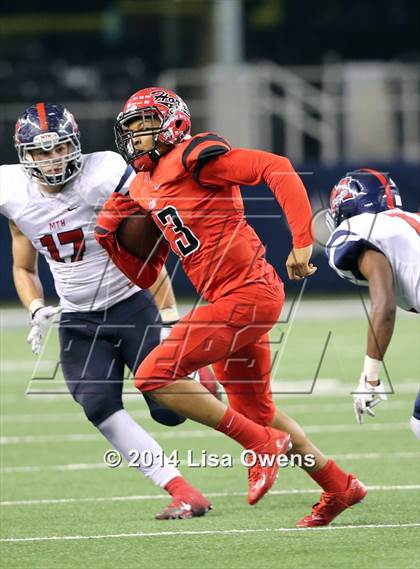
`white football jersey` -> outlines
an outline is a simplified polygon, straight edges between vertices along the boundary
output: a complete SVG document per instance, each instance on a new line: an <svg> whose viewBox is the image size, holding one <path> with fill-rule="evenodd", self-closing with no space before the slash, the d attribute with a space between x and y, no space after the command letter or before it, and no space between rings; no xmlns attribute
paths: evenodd
<svg viewBox="0 0 420 569"><path fill-rule="evenodd" d="M326 245L326 253L331 267L337 272L339 276L356 284L367 286L367 282L359 272L357 259L365 249L374 249L383 253L388 260L393 271L394 283L397 305L406 310L420 311L420 215L403 211L399 209L393 209L376 214L364 213L343 221L332 233Z"/></svg>
<svg viewBox="0 0 420 569"><path fill-rule="evenodd" d="M60 298L60 304L65 312L86 312L103 310L129 297L139 290L119 270L111 261L107 253L95 240L94 231L96 216L103 202L116 190L127 193L129 184L135 175L133 171L116 152L106 151L84 155L81 172L66 184L60 192L55 194L48 193L32 179L28 178L19 164L0 166L0 212L15 223L18 228L47 260L53 275L56 290Z"/></svg>

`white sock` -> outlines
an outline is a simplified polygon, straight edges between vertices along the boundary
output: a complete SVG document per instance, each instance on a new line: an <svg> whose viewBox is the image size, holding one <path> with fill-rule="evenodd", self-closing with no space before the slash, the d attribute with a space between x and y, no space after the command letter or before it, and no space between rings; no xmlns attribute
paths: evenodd
<svg viewBox="0 0 420 569"><path fill-rule="evenodd" d="M163 450L155 440L140 426L131 417L126 410L121 409L110 416L96 427L103 435L124 458L128 461L133 460L133 455L129 452L136 451L140 457L145 457L147 466L141 464L142 460L136 460L140 470L158 486L165 487L169 481L181 474L174 466L167 464L167 459Z"/></svg>
<svg viewBox="0 0 420 569"><path fill-rule="evenodd" d="M420 439L420 420L413 416L412 416L410 420L410 426L412 431L417 438L418 439Z"/></svg>

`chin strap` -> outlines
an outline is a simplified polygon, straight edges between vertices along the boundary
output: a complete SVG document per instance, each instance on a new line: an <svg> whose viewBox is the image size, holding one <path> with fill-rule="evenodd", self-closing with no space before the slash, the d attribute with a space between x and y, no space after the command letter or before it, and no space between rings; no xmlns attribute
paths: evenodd
<svg viewBox="0 0 420 569"><path fill-rule="evenodd" d="M132 165L136 172L150 172L154 170L160 158L160 156L156 149L133 160Z"/></svg>
<svg viewBox="0 0 420 569"><path fill-rule="evenodd" d="M136 172L150 172L154 170L158 163L161 157L165 155L173 147L170 145L163 145L161 149L155 148L146 154L134 159L132 162L132 165Z"/></svg>

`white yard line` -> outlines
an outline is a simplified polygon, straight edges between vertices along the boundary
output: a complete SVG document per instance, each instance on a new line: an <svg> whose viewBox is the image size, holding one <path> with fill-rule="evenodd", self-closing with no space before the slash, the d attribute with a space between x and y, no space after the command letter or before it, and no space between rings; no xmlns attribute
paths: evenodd
<svg viewBox="0 0 420 569"><path fill-rule="evenodd" d="M65 384L61 379L57 380L42 379L27 376L21 378L11 377L0 371L0 383L3 393L2 400L4 404L17 402L25 397L34 401L51 401L58 400L68 402L72 401ZM314 381L310 379L272 378L271 386L274 399L282 401L310 396L312 402L319 398L349 398L354 385L341 379L320 377L317 381L311 394L310 389ZM414 398L419 388L419 381L412 378L396 379L391 377L392 388L385 379L386 390L392 397L394 389L396 395L410 395ZM124 388L124 400L135 401L140 397L139 391L134 388L132 380L126 378ZM18 386L23 384L21 380L25 381L26 392L18 395L5 392L8 385ZM220 391L224 393L223 386ZM34 370L35 364L31 364ZM55 365L49 369L55 369Z"/></svg>
<svg viewBox="0 0 420 569"><path fill-rule="evenodd" d="M55 422L63 423L72 422L84 422L85 418L82 412L74 412L52 413L44 410L44 412L24 414L5 414L0 417L0 423L4 424L44 423ZM150 414L146 411L129 412L134 418L150 418Z"/></svg>
<svg viewBox="0 0 420 569"><path fill-rule="evenodd" d="M75 463L52 465L30 465L22 466L0 467L0 474L31 473L50 471L72 471L91 470L104 469L108 468L103 461L98 463ZM420 452L414 452L373 453L349 453L333 454L327 453L331 458L342 461L345 460L365 460L404 459L420 458ZM189 462L186 460L180 460L180 466L188 466ZM240 459L233 459L233 465L241 464Z"/></svg>
<svg viewBox="0 0 420 569"><path fill-rule="evenodd" d="M291 399L298 399L310 397L312 401L322 398L332 399L336 398L349 398L355 386L336 378L322 378L318 379L311 394L310 390L313 383L312 379L305 380L301 379L274 379L271 383L273 398L277 401L284 402ZM24 378L26 390L23 394L23 383L21 383L22 394L6 393L6 384L16 387L20 379L3 377L0 381L3 394L2 403L13 403L27 399L35 402L56 401L73 402L63 381L31 379L29 376ZM389 396L409 395L415 398L419 388L419 382L409 378L403 381L398 380L391 377L392 387L386 382L386 389ZM141 397L138 390L134 388L131 380L126 380L123 393L125 401L135 402ZM223 387L220 392L224 393Z"/></svg>
<svg viewBox="0 0 420 569"><path fill-rule="evenodd" d="M39 444L69 442L94 442L103 440L99 433L83 434L74 433L73 434L45 435L5 436L0 437L0 445ZM408 419L407 422L383 423L367 423L362 426L357 424L315 425L304 426L306 433L338 433L376 431L390 431L409 430ZM148 432L150 435L159 439L163 439L202 438L218 436L222 436L220 432L211 429L201 430L182 430Z"/></svg>
<svg viewBox="0 0 420 569"><path fill-rule="evenodd" d="M71 471L92 470L103 469L108 468L104 462L98 463L75 463L56 465L50 465L46 466L42 465L33 465L9 467L0 467L0 474L31 473L50 471Z"/></svg>
<svg viewBox="0 0 420 569"><path fill-rule="evenodd" d="M366 322L366 317L364 309L359 296L345 297L339 298L332 296L328 298L323 297L319 298L309 298L304 294L296 315L296 320L329 320L362 319ZM6 329L23 327L27 329L29 324L28 313L25 309L20 307L12 308L1 307L0 312L0 328ZM185 315L192 307L192 303L177 303L181 316ZM292 297L290 295L285 303L282 312L282 318L286 318L290 310ZM415 318L417 316L398 308L398 318L401 319Z"/></svg>
<svg viewBox="0 0 420 569"><path fill-rule="evenodd" d="M386 458L394 459L399 458L403 459L406 458L420 458L420 452L412 451L414 452L406 451L401 452L377 453L368 452L364 453L347 453L331 454L332 458L339 460L378 460Z"/></svg>
<svg viewBox="0 0 420 569"><path fill-rule="evenodd" d="M35 358L30 360L8 359L3 359L0 363L0 374L8 373L27 372L33 372L36 366L38 371L53 371L56 365L56 361L52 360L43 360L39 358L38 359L34 357ZM5 381L3 377L2 383L11 383L14 381Z"/></svg>
<svg viewBox="0 0 420 569"><path fill-rule="evenodd" d="M312 532L363 529L389 529L412 528L420 527L420 523L404 523L402 524L374 524L335 526L327 526L315 528L257 528L217 530L183 531L143 532L114 534L84 535L56 536L43 536L14 538L12 537L0 539L0 542L16 543L27 542L58 541L105 539L139 538L177 536L216 535L263 533Z"/></svg>
<svg viewBox="0 0 420 569"><path fill-rule="evenodd" d="M114 502L155 500L168 499L168 494L155 494L151 495L114 496L106 497L67 498L57 499L23 500L0 502L0 506L5 507L12 506L27 506L38 505L61 504L90 502ZM368 485L369 492L374 491L416 491L420 489L420 484L414 485ZM320 494L319 488L312 488L310 489L302 489L274 490L270 491L270 495L285 495L308 494ZM207 498L246 497L248 492L215 492L206 494Z"/></svg>
<svg viewBox="0 0 420 569"><path fill-rule="evenodd" d="M39 413L19 414L5 414L0 417L0 423L5 424L42 423L57 422L61 423L74 422L84 422L85 418L82 412L74 412L52 413L45 411ZM315 413L330 413L347 412L352 413L351 400L341 403L319 403L316 398L312 403L294 404L285 404L283 409L289 413L304 413L308 412ZM412 402L407 400L405 401L388 401L385 406L381 407L381 413L385 413L392 412L396 410L411 408ZM152 420L149 412L146 410L127 409L131 416L136 419Z"/></svg>

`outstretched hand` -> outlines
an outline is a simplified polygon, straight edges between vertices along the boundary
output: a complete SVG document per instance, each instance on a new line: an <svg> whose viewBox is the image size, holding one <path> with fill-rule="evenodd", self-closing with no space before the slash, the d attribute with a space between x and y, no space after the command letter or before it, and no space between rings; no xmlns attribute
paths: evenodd
<svg viewBox="0 0 420 569"><path fill-rule="evenodd" d="M364 415L368 415L372 417L375 417L374 407L382 401L388 400L383 383L379 379L376 386L367 381L365 374L362 372L357 389L352 393L353 401L353 405L357 422L362 425L363 421Z"/></svg>

